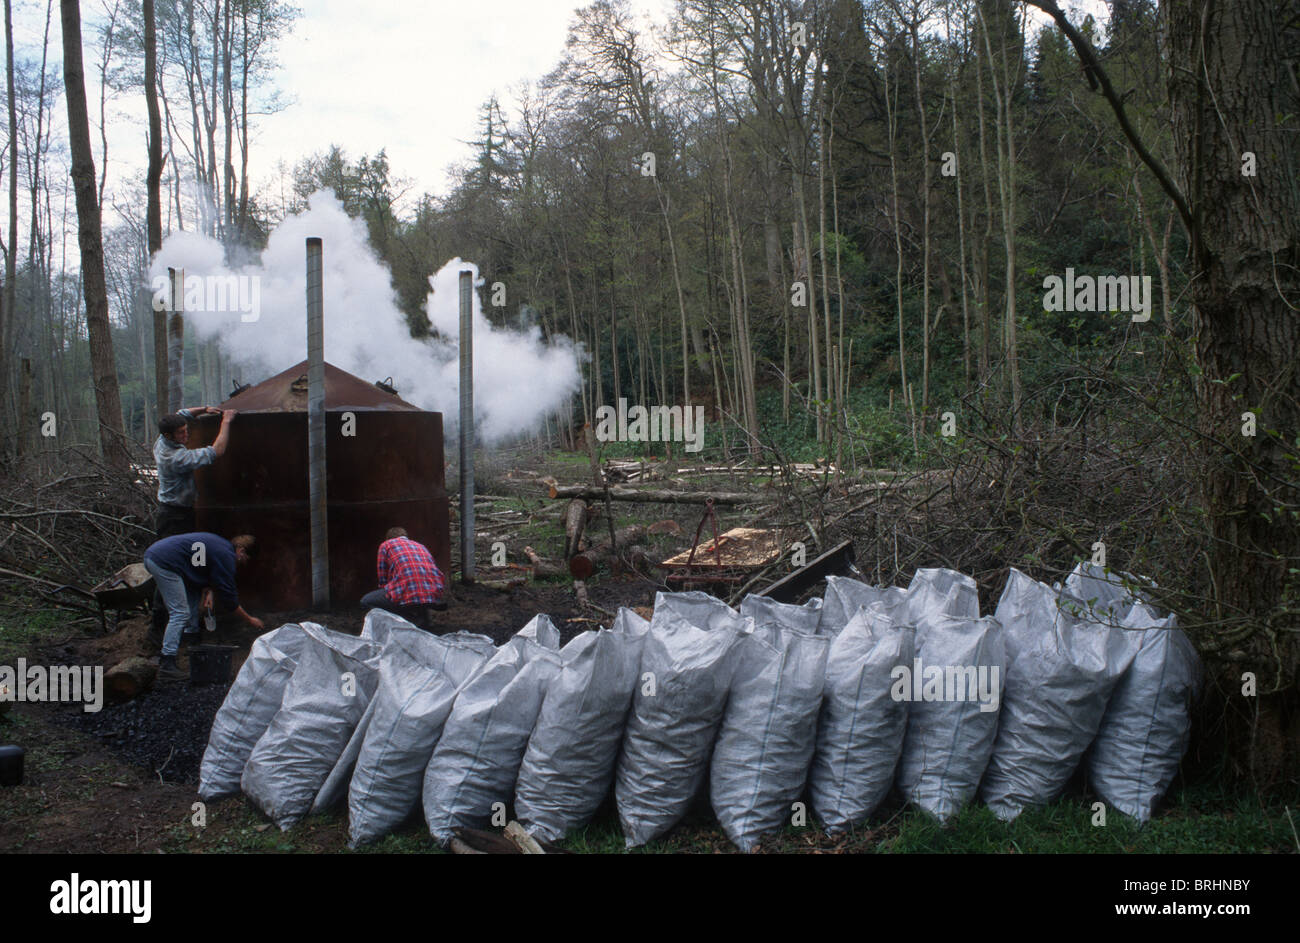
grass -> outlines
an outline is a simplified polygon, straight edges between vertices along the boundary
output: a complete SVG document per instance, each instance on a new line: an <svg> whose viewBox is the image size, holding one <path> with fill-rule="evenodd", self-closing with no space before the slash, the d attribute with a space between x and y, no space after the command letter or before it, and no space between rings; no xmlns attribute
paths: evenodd
<svg viewBox="0 0 1300 943"><path fill-rule="evenodd" d="M371 845L355 850L347 848L347 820L345 808L311 817L287 831L280 831L245 800L235 798L206 804L206 825L196 826L191 822L169 828L163 849L170 853L274 853L439 854L444 853L430 838L422 823L410 822L397 832Z"/></svg>
<svg viewBox="0 0 1300 943"><path fill-rule="evenodd" d="M66 632L68 623L72 616L68 611L53 607L33 611L21 612L10 605L0 604L0 663L10 664L19 656L30 656L37 646L59 632Z"/></svg>
<svg viewBox="0 0 1300 943"><path fill-rule="evenodd" d="M1112 809L1107 809L1105 825L1095 824L1091 806L1073 798L1024 813L1012 823L1001 823L987 807L968 807L945 828L921 814L910 812L897 834L883 839L876 850L897 853L1145 853L1168 854L1193 853L1251 853L1287 850L1284 809L1253 806L1247 799L1229 800L1221 806L1207 810L1190 809L1184 801L1143 827Z"/></svg>
<svg viewBox="0 0 1300 943"><path fill-rule="evenodd" d="M1080 796L1065 797L1046 807L1028 810L1012 823L1001 823L986 806L970 806L943 826L920 810L904 809L835 840L815 826L790 827L764 840L763 847L770 852L789 853L816 850L873 853L1023 853L1048 854L1077 853L1197 854L1212 853L1292 853L1300 850L1281 802L1264 803L1249 795L1226 795L1216 787L1207 785L1181 790L1167 809L1144 826L1109 808L1103 825L1094 824L1092 805ZM644 853L710 852L734 850L712 818L701 817L637 851ZM623 853L625 841L612 814L571 835L564 844L571 851L586 853Z"/></svg>
<svg viewBox="0 0 1300 943"><path fill-rule="evenodd" d="M788 828L765 839L762 848L773 853L828 852L914 854L1014 853L1031 854L1123 853L1128 854L1287 853L1299 850L1282 804L1264 803L1248 795L1225 795L1209 785L1181 790L1170 806L1144 827L1109 809L1104 826L1094 824L1092 806L1080 796L1066 797L1048 806L1026 812L1012 823L1002 823L984 806L970 806L943 827L918 809L896 810L847 835L831 838L815 825ZM356 851L346 848L346 814L343 810L309 818L288 832L280 832L244 800L235 799L209 805L207 827L178 826L171 829L165 848L169 852L429 854L442 852L429 837L418 815L384 840ZM725 853L735 851L716 821L704 809L696 809L678 829L642 848L627 850L615 813L608 809L590 825L572 832L560 845L570 852L586 854L620 854Z"/></svg>

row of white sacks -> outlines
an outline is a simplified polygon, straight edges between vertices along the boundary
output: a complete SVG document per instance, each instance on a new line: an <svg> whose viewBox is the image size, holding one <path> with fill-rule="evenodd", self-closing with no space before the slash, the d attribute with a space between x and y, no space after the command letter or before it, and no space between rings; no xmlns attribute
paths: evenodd
<svg viewBox="0 0 1300 943"><path fill-rule="evenodd" d="M352 845L373 841L393 830L421 805L433 838L445 846L458 826L485 828L512 806L516 817L537 838L554 841L589 822L611 789L629 848L662 836L683 818L706 782L712 807L728 837L744 851L787 822L803 796L826 829L839 832L865 821L896 784L902 797L944 822L978 795L1003 820L1058 797L1082 762L1090 788L1116 809L1145 822L1172 781L1186 747L1201 665L1172 616L1160 617L1117 576L1081 564L1059 588L1046 586L1013 569L994 616L980 618L975 581L953 570L919 570L906 591L831 576L824 599L793 607L750 595L737 611L703 592L659 594L650 622L622 608L611 629L583 632L562 648L551 621L540 615L501 647L476 634L431 635L379 609L368 614L360 638L309 623L286 625L257 639L215 720L201 769L200 796L208 800L242 791L282 829L347 799Z"/></svg>

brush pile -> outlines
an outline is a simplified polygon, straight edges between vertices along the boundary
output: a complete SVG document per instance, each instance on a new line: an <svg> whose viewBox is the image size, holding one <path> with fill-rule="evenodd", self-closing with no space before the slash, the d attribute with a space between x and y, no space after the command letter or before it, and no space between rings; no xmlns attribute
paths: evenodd
<svg viewBox="0 0 1300 943"><path fill-rule="evenodd" d="M60 586L71 583L85 589L129 563L138 561L154 537L152 486L144 474L134 477L115 473L81 450L68 448L61 456L52 475L33 460L19 469L10 469L0 483L0 592L11 606L24 603L32 610L48 608L50 604L97 614L95 606L83 596L58 590Z"/></svg>

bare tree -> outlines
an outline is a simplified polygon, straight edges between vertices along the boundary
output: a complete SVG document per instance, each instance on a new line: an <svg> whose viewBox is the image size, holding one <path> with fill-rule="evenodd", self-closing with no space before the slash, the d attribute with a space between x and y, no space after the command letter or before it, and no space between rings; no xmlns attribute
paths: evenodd
<svg viewBox="0 0 1300 943"><path fill-rule="evenodd" d="M1000 44L996 57L991 43L989 25L980 5L976 5L986 51L997 111L996 131L998 179L1005 251L1005 299L1003 333L1014 428L1019 429L1021 412L1021 389L1016 324L1017 194L1016 172L1017 164L1013 115L1013 87L1016 79L1008 60L1007 24L1000 16L997 25ZM1018 31L1022 28L1016 20L1014 11L1010 11L1010 16ZM1020 61L1019 43L1016 56L1017 72Z"/></svg>
<svg viewBox="0 0 1300 943"><path fill-rule="evenodd" d="M101 449L106 463L124 472L128 469L118 384L109 319L100 210L97 198L94 160L91 144L82 52L80 8L77 0L61 0L65 87L72 166L71 172L76 198L82 281Z"/></svg>
<svg viewBox="0 0 1300 943"><path fill-rule="evenodd" d="M14 74L14 55L11 0L5 0L6 71L7 79L9 137L9 223L7 243L4 249L5 280L3 299L0 305L0 407L4 407L6 413L13 414L7 403L8 379L9 375L8 354L13 328L12 324L15 314L15 260L17 237L17 177L18 131ZM15 438L9 429L2 429L7 441L13 442ZM28 416L17 416L19 425L29 420Z"/></svg>
<svg viewBox="0 0 1300 943"><path fill-rule="evenodd" d="M145 93L148 112L148 164L146 181L147 195L147 244L150 258L162 248L161 183L164 164L162 150L162 125L158 94L157 32L153 0L143 0ZM164 410L168 400L167 316L165 310L154 310L153 315L153 357L155 373L155 401L160 412Z"/></svg>

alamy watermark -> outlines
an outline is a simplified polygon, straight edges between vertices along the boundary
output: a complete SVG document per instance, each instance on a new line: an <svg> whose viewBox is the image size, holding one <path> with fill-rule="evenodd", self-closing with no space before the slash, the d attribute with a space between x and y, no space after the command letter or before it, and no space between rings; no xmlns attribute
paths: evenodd
<svg viewBox="0 0 1300 943"><path fill-rule="evenodd" d="M69 879L51 882L50 912L56 915L88 915L127 914L135 924L150 923L152 880L101 880L83 879L74 871Z"/></svg>
<svg viewBox="0 0 1300 943"><path fill-rule="evenodd" d="M912 667L897 665L891 671L892 684L890 690L891 698L896 701L940 701L944 702L979 701L981 713L998 711L1001 690L1000 679L1000 667L996 665L959 665L955 666L923 665L921 658L915 658Z"/></svg>
<svg viewBox="0 0 1300 943"><path fill-rule="evenodd" d="M239 312L242 322L250 323L260 319L260 300L261 278L256 275L231 274L207 275L186 274L183 269L177 272L175 291L170 275L155 276L151 281L153 311L166 311L214 313Z"/></svg>
<svg viewBox="0 0 1300 943"><path fill-rule="evenodd" d="M19 657L16 667L0 664L0 702L38 702L83 703L85 712L95 713L102 709L104 697L104 666L54 666L28 665L25 658Z"/></svg>
<svg viewBox="0 0 1300 943"><path fill-rule="evenodd" d="M1066 268L1065 276L1049 275L1044 280L1042 287L1046 290L1043 301L1043 310L1055 312L1095 312L1108 311L1131 312L1133 322L1149 321L1152 301L1152 276L1076 275L1073 268Z"/></svg>
<svg viewBox="0 0 1300 943"><path fill-rule="evenodd" d="M656 406L648 408L640 405L628 407L626 398L619 398L617 407L604 405L597 407L595 435L599 442L684 442L686 452L698 452L703 448L704 428L704 406L692 408Z"/></svg>

